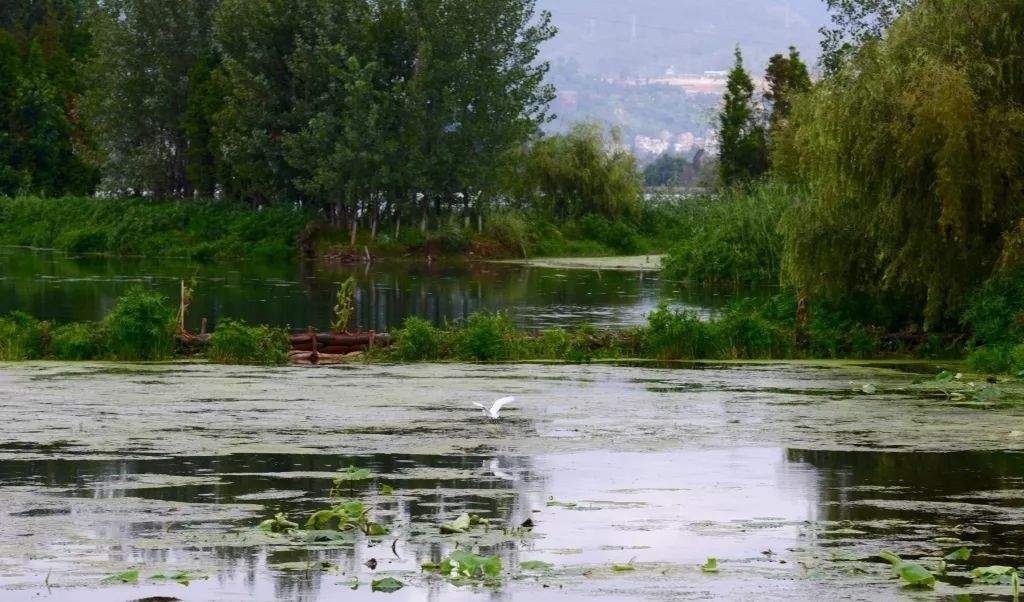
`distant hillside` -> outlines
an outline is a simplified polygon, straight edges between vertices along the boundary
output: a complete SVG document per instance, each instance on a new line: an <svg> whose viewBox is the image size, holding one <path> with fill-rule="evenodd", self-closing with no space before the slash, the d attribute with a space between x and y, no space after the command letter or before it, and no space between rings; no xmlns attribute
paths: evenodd
<svg viewBox="0 0 1024 602"><path fill-rule="evenodd" d="M538 7L551 11L560 34L545 46L545 57L553 61L562 60L576 63L580 71L610 77L648 77L661 75L671 68L677 73L699 73L709 70L724 70L730 66L734 47L738 43L743 47L749 66L760 68L772 54L795 44L812 63L818 58L818 30L827 20L823 0L538 0Z"/></svg>

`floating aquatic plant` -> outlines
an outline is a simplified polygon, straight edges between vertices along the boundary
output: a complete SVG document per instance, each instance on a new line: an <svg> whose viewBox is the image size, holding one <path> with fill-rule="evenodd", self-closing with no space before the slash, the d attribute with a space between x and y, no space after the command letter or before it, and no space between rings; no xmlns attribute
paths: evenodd
<svg viewBox="0 0 1024 602"><path fill-rule="evenodd" d="M707 562L700 567L702 572L707 573L715 573L719 572L718 562L716 558L712 557L708 557Z"/></svg>
<svg viewBox="0 0 1024 602"><path fill-rule="evenodd" d="M933 588L935 584L935 575L919 564L904 561L897 555L891 552L884 551L878 555L892 564L893 575L899 578L908 585L918 587Z"/></svg>
<svg viewBox="0 0 1024 602"><path fill-rule="evenodd" d="M371 586L372 591L376 592L391 593L399 590L404 587L404 584L400 581L392 577L386 577L381 579L372 581Z"/></svg>
<svg viewBox="0 0 1024 602"><path fill-rule="evenodd" d="M287 519L283 513L277 513L272 519L268 519L259 524L259 529L268 533L285 533L299 527L299 525Z"/></svg>
<svg viewBox="0 0 1024 602"><path fill-rule="evenodd" d="M497 579L501 575L502 566L500 558L496 556L481 556L460 550L456 550L438 564L428 563L423 564L421 568L426 571L434 572L453 580L481 580L488 581Z"/></svg>
<svg viewBox="0 0 1024 602"><path fill-rule="evenodd" d="M443 534L459 534L468 532L474 526L481 524L482 520L480 516L463 513L454 520L448 523L444 523L440 525L440 532Z"/></svg>
<svg viewBox="0 0 1024 602"><path fill-rule="evenodd" d="M107 584L134 584L138 582L139 578L139 569L132 569L113 575L109 576L102 580L102 583Z"/></svg>

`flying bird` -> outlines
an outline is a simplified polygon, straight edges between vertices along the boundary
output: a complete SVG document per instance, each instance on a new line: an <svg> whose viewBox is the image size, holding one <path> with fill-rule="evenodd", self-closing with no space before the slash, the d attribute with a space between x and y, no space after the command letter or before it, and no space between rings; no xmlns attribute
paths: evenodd
<svg viewBox="0 0 1024 602"><path fill-rule="evenodd" d="M507 397L501 398L495 401L489 409L481 403L475 402L472 404L482 409L485 414L492 419L497 420L499 417L499 413L504 406L514 401L516 397Z"/></svg>

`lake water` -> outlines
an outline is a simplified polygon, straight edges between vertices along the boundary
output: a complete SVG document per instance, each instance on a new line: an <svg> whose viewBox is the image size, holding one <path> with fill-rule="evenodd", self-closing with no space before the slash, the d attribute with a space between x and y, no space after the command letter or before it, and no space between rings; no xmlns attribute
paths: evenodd
<svg viewBox="0 0 1024 602"><path fill-rule="evenodd" d="M767 365L654 368L619 366L428 365L258 369L190 364L144 365L26 363L0 366L0 418L5 425L0 465L0 600L120 600L611 600L738 599L791 600L1010 600L1009 584L972 584L970 568L991 565L1020 566L1024 545L1024 442L1010 433L1024 424L1024 408L1014 405L980 409L921 395L906 387L915 376L893 369L845 365ZM327 542L261 533L256 525L279 512L298 522L335 501L357 498L389 533L372 537L351 531ZM903 588L876 554L886 549L930 567L960 546L973 550L968 562L949 562L934 591ZM492 582L452 581L419 568L422 563L441 561L456 549L500 557L503 571ZM518 397L499 421L490 421L470 404L508 393ZM442 535L439 526L465 512L479 515L487 522L462 535ZM368 478L334 487L331 480L351 467L368 470ZM386 576L403 583L394 594L373 593L371 583ZM103 584L104 577L138 569L138 584ZM190 575L188 587L152 579L181 571ZM718 559L718 574L700 570L708 556ZM878 386L875 395L860 392L865 381ZM544 568L523 568L524 561L544 561Z"/></svg>
<svg viewBox="0 0 1024 602"><path fill-rule="evenodd" d="M137 283L163 292L173 300L178 300L181 279L196 278L195 296L190 316L193 329L203 316L209 318L211 329L221 317L243 318L252 322L303 329L310 325L325 329L329 325L338 284L352 274L357 280L355 327L387 332L412 314L439 324L460 320L478 310L507 310L519 326L532 329L587 323L600 327L618 327L644 323L646 315L662 301L708 316L719 310L736 291L687 286L661 280L657 273L608 270L554 269L495 263L428 264L424 261L394 261L365 265L329 267L314 264L248 262L207 264L175 260L87 256L73 257L50 251L0 247L0 313L21 309L42 318L62 321L99 319L108 312L121 292Z"/></svg>

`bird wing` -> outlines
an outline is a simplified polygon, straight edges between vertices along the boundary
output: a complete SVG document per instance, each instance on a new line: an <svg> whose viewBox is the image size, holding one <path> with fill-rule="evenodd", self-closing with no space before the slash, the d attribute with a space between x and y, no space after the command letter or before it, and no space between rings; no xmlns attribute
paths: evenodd
<svg viewBox="0 0 1024 602"><path fill-rule="evenodd" d="M509 396L496 400L492 405L490 412L491 416L497 418L498 414L503 407L508 404L514 401L516 397Z"/></svg>
<svg viewBox="0 0 1024 602"><path fill-rule="evenodd" d="M485 406L482 404L478 402L473 402L473 405L478 407L484 410L484 411L488 411L489 409Z"/></svg>

